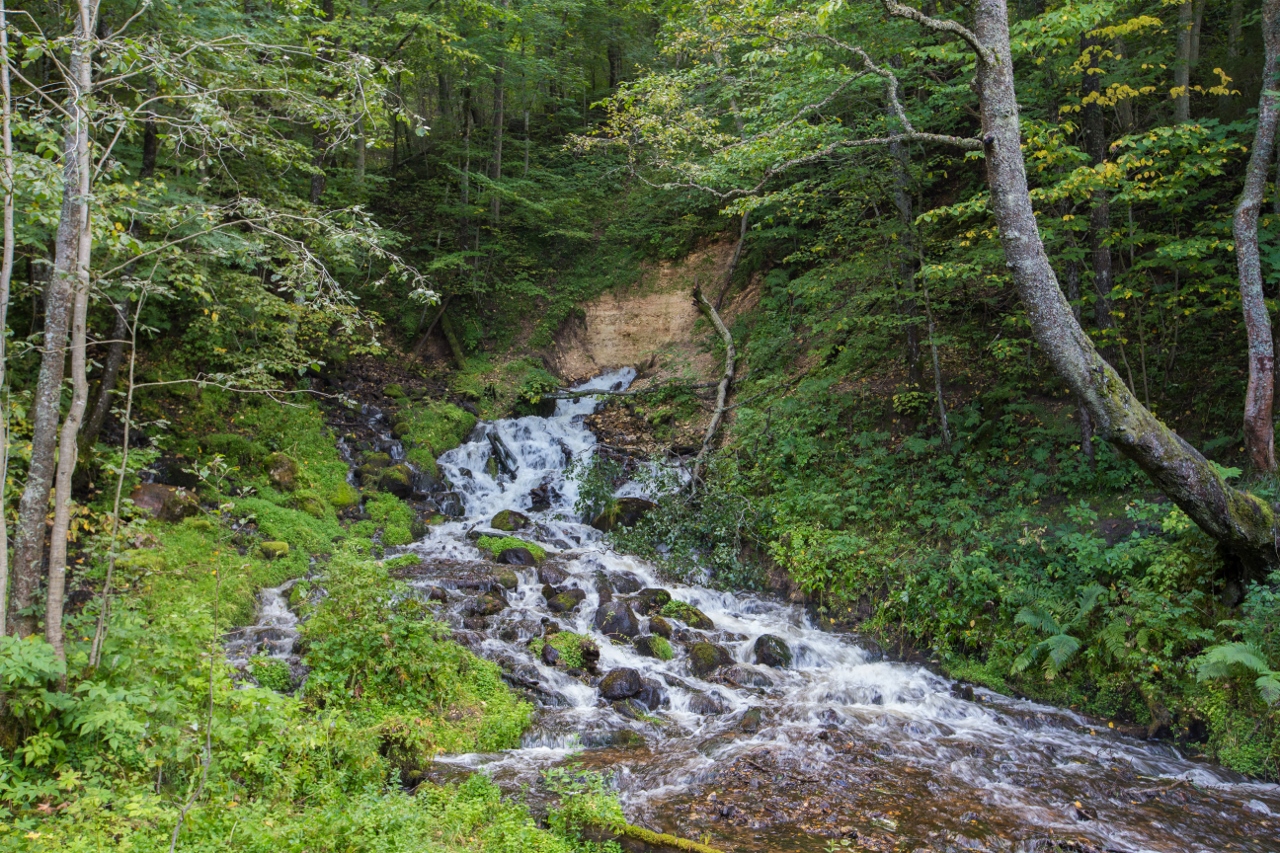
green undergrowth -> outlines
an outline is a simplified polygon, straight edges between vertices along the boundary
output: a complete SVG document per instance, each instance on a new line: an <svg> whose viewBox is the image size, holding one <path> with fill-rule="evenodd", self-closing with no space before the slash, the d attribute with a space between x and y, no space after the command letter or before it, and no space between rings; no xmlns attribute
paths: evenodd
<svg viewBox="0 0 1280 853"><path fill-rule="evenodd" d="M528 541L513 537L480 536L477 540L477 547L494 557L509 549L522 548L529 550L536 561L542 562L547 556L544 548L537 543Z"/></svg>
<svg viewBox="0 0 1280 853"><path fill-rule="evenodd" d="M190 803L178 841L178 850L315 851L567 851L599 848L537 826L523 806L502 799L497 789L479 775L459 785L421 784L411 796L400 783L444 752L497 750L517 745L532 709L507 688L497 667L451 641L447 629L389 573L407 561L376 561L374 541L355 528L370 522L386 536L413 514L391 495L369 500L371 521L343 524L330 510L318 518L296 506L293 492L276 487L266 470L241 455L230 465L193 442L185 445L202 480L202 514L175 524L133 519L126 529L129 545L113 574L114 595L101 665L91 670L88 657L98 606L96 597L69 616L66 666L41 639L0 638L0 681L6 700L0 722L0 851L166 850L184 804ZM277 418L264 404L221 400L188 407L186 411L205 430L216 415L219 429L272 437L269 452L288 452L297 462L298 485L322 495L344 483L346 470L319 412L308 404ZM244 686L222 653L222 642L253 618L258 590L298 577L289 600L306 618L299 647L310 675L300 687L281 661L255 656L247 667L259 686ZM83 583L102 583L104 542L81 540L86 560ZM257 545L273 538L291 545L287 556L269 560ZM218 453L243 451L222 440ZM177 434L193 433L179 420Z"/></svg>
<svg viewBox="0 0 1280 853"><path fill-rule="evenodd" d="M539 360L531 358L520 358L508 360L495 360L486 355L478 355L469 360L466 369L453 374L451 382L455 391L475 403L483 419L490 420L506 417L548 413L552 401L544 400L544 396L560 388L560 381L545 369Z"/></svg>
<svg viewBox="0 0 1280 853"><path fill-rule="evenodd" d="M394 415L394 434L404 442L407 448L406 459L420 469L438 477L438 467L436 461L439 455L461 444L475 427L477 420L475 416L450 403L441 401L429 401L406 405Z"/></svg>

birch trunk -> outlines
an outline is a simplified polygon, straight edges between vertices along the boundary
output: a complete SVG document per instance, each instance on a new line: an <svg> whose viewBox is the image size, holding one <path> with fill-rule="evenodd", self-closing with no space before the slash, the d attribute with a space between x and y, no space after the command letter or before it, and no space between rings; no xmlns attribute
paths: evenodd
<svg viewBox="0 0 1280 853"><path fill-rule="evenodd" d="M77 31L79 37L72 53L71 71L77 108L74 113L77 211L75 241L75 272L72 283L71 356L72 399L69 411L62 425L59 442L54 494L54 517L51 531L44 635L60 659L65 659L63 621L68 540L70 527L72 479L77 462L78 448L77 438L88 399L87 363L87 312L90 294L90 263L92 244L90 198L92 167L89 149L89 117L87 100L92 88L92 35L97 15L97 0L82 0L78 8Z"/></svg>
<svg viewBox="0 0 1280 853"><path fill-rule="evenodd" d="M7 313L14 260L15 233L14 228L14 167L12 143L12 105L10 84L7 15L5 1L0 0L0 97L4 98L0 110L0 143L3 149L3 249L0 258L0 464L0 564L0 637L6 633L6 612L9 572L7 515L4 511L8 466L7 354L6 349Z"/></svg>
<svg viewBox="0 0 1280 853"><path fill-rule="evenodd" d="M1257 472L1276 471L1273 412L1275 362L1272 326L1264 297L1258 233L1258 220L1267 187L1269 169L1274 151L1277 120L1280 115L1280 99L1276 94L1276 80L1280 56L1280 0L1265 0L1263 7L1264 62L1256 132L1241 197L1232 220L1239 282L1248 346L1249 375L1244 408L1243 430L1247 458Z"/></svg>

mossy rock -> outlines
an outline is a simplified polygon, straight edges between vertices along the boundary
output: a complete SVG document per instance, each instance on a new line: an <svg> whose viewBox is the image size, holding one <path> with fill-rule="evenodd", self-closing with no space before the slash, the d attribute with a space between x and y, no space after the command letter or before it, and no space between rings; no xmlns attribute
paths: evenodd
<svg viewBox="0 0 1280 853"><path fill-rule="evenodd" d="M196 517L187 517L182 523L184 527L205 532L213 532L217 527L208 519Z"/></svg>
<svg viewBox="0 0 1280 853"><path fill-rule="evenodd" d="M407 449L405 457L406 461L418 470L438 479L440 474L435 452L430 448L421 447Z"/></svg>
<svg viewBox="0 0 1280 853"><path fill-rule="evenodd" d="M202 455L206 457L220 455L229 462L242 468L252 466L262 461L269 454L265 447L243 436L231 433L214 433L204 437L200 442Z"/></svg>
<svg viewBox="0 0 1280 853"><path fill-rule="evenodd" d="M407 497L412 494L412 483L413 471L406 465L400 464L383 469L377 480L378 489L403 498Z"/></svg>
<svg viewBox="0 0 1280 853"><path fill-rule="evenodd" d="M559 655L559 663L570 669L582 669L584 665L584 646L588 645L595 647L589 638L572 632L559 632L536 639L530 643L530 648L536 656L541 656L544 645L549 645L556 650Z"/></svg>
<svg viewBox="0 0 1280 853"><path fill-rule="evenodd" d="M477 540L476 544L479 549L488 553L491 557L495 557L508 549L519 548L527 549L534 557L537 562L543 561L546 557L546 550L536 543L523 540L513 537L506 537L480 536Z"/></svg>
<svg viewBox="0 0 1280 853"><path fill-rule="evenodd" d="M639 637L635 639L634 646L637 652L642 655L655 658L664 661L671 661L674 656L674 651L669 641L660 635L654 634Z"/></svg>
<svg viewBox="0 0 1280 853"><path fill-rule="evenodd" d="M733 663L733 658L723 647L707 642L693 643L689 648L689 663L695 676L704 677L719 668Z"/></svg>
<svg viewBox="0 0 1280 853"><path fill-rule="evenodd" d="M294 493L291 503L296 508L317 519L327 518L333 516L333 511L327 501L316 492L312 490L301 490Z"/></svg>
<svg viewBox="0 0 1280 853"><path fill-rule="evenodd" d="M265 559L272 560L281 559L288 556L290 551L290 547L288 543L281 541L267 541L260 543L259 548Z"/></svg>
<svg viewBox="0 0 1280 853"><path fill-rule="evenodd" d="M137 549L125 551L116 557L116 568L141 573L155 573L164 571L167 567L167 562L162 551L155 549Z"/></svg>
<svg viewBox="0 0 1280 853"><path fill-rule="evenodd" d="M647 615L660 610L672 600L670 593L664 589L651 587L643 589L636 593L632 600L635 610L642 615Z"/></svg>
<svg viewBox="0 0 1280 853"><path fill-rule="evenodd" d="M393 547L397 547L410 544L415 541L410 525L394 523L389 523L383 530L381 539L384 546Z"/></svg>
<svg viewBox="0 0 1280 853"><path fill-rule="evenodd" d="M575 588L566 590L552 596L548 601L548 608L551 612L559 614L572 612L585 598L585 593L581 590Z"/></svg>
<svg viewBox="0 0 1280 853"><path fill-rule="evenodd" d="M671 624L663 617L656 614L650 617L649 626L651 632L665 639L670 640L673 632Z"/></svg>
<svg viewBox="0 0 1280 853"><path fill-rule="evenodd" d="M395 399L405 399L407 395L403 387L398 383L391 383L383 387L383 394L388 397Z"/></svg>
<svg viewBox="0 0 1280 853"><path fill-rule="evenodd" d="M494 529L511 532L523 529L531 525L529 517L517 511L509 509L504 509L496 514L491 520L490 525Z"/></svg>
<svg viewBox="0 0 1280 853"><path fill-rule="evenodd" d="M508 590L515 589L518 585L518 577L514 571L510 569L499 569L494 574L495 581L504 588Z"/></svg>
<svg viewBox="0 0 1280 853"><path fill-rule="evenodd" d="M392 463L392 459L389 454L381 452L369 452L362 455L361 460L361 467L378 468L384 468L389 467Z"/></svg>
<svg viewBox="0 0 1280 853"><path fill-rule="evenodd" d="M359 493L351 484L344 481L333 488L327 496L328 501L336 510L344 510L357 505L360 499Z"/></svg>
<svg viewBox="0 0 1280 853"><path fill-rule="evenodd" d="M297 488L298 468L297 462L284 453L276 452L269 455L264 462L264 468L272 484L282 491L291 492Z"/></svg>
<svg viewBox="0 0 1280 853"><path fill-rule="evenodd" d="M680 620L690 627L700 630L713 630L715 626L713 621L697 608L683 601L671 600L661 607L659 613L665 617Z"/></svg>

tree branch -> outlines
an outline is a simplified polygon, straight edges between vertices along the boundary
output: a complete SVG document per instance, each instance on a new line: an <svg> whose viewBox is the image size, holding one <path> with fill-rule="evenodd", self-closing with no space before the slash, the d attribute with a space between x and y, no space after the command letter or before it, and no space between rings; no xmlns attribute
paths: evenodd
<svg viewBox="0 0 1280 853"><path fill-rule="evenodd" d="M890 16L909 19L937 32L946 32L958 36L966 42L987 65L995 65L997 60L995 53L982 44L975 33L955 21L930 17L916 9L894 0L881 0Z"/></svg>

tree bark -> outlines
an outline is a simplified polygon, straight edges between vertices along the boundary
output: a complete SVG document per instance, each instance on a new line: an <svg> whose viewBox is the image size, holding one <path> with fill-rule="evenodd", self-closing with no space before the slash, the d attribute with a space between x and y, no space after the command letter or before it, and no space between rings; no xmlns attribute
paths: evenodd
<svg viewBox="0 0 1280 853"><path fill-rule="evenodd" d="M74 77L76 108L74 121L78 214L76 218L75 275L72 283L71 358L72 400L61 430L55 479L53 524L51 531L45 621L45 637L59 658L65 660L63 620L68 541L70 529L72 480L77 462L77 439L88 397L87 364L87 314L91 289L90 270L92 231L90 196L92 169L89 147L89 116L86 102L92 88L92 41L84 35L73 48L70 72ZM78 9L78 29L83 33L92 33L97 13L97 0L81 0ZM74 58L77 51L81 54L79 63Z"/></svg>
<svg viewBox="0 0 1280 853"><path fill-rule="evenodd" d="M1109 191L1099 188L1092 193L1088 234L1096 299L1095 304L1095 323L1103 338L1102 353L1109 360L1114 360L1114 346L1112 342L1116 328L1111 297L1114 281L1112 257L1107 240L1110 224ZM1105 161L1107 150L1104 115L1098 99L1101 92L1101 69L1097 63L1101 45L1096 39L1086 35L1081 38L1081 53L1088 57L1082 81L1083 106L1082 111L1086 146L1091 162L1096 168Z"/></svg>
<svg viewBox="0 0 1280 853"><path fill-rule="evenodd" d="M696 305L708 318L723 340L726 350L724 373L718 387L715 407L711 420L708 425L701 448L695 460L689 486L696 489L705 460L711 449L726 409L727 399L735 374L736 352L732 336L714 307L703 295L700 289L695 287L694 296Z"/></svg>
<svg viewBox="0 0 1280 853"><path fill-rule="evenodd" d="M3 248L0 257L0 408L0 479L0 637L6 633L9 568L9 541L5 498L9 457L7 397L7 314L9 305L15 246L14 212L15 174L12 144L12 108L6 0L0 0L0 97L4 98L0 110L0 141L3 157Z"/></svg>
<svg viewBox="0 0 1280 853"><path fill-rule="evenodd" d="M912 204L909 192L909 176L907 170L907 156L905 148L900 141L894 141L890 146L890 155L894 163L894 185L892 198L899 217L901 227L899 242L899 278L907 297L902 305L906 321L905 332L906 358L909 384L918 385L922 382L920 344L919 340L920 320L919 307L916 301L916 275L919 269L920 255L916 242Z"/></svg>
<svg viewBox="0 0 1280 853"><path fill-rule="evenodd" d="M1087 408L1098 434L1136 462L1155 484L1237 562L1235 568L1247 577L1258 577L1279 564L1275 510L1260 498L1229 486L1212 464L1134 398L1111 366L1102 358L1073 315L1054 274L1040 236L1028 188L1020 141L1020 129L1005 0L977 0L974 6L974 40L986 56L977 62L977 80L991 202L1006 260L1035 337L1050 363Z"/></svg>
<svg viewBox="0 0 1280 853"><path fill-rule="evenodd" d="M1245 399L1243 432L1248 463L1258 472L1276 471L1273 412L1275 362L1272 326L1264 297L1258 233L1258 220L1267 187L1268 174L1274 151L1277 120L1280 115L1280 101L1275 93L1277 72L1280 68L1280 0L1265 0L1263 7L1264 62L1256 132L1241 196L1233 218L1233 228L1239 282L1248 346L1249 376Z"/></svg>
<svg viewBox="0 0 1280 853"><path fill-rule="evenodd" d="M113 304L112 309L115 316L102 377L94 403L80 436L79 443L81 451L87 451L94 446L110 411L114 392L123 362L125 338L129 330L126 312L128 303L122 301Z"/></svg>
<svg viewBox="0 0 1280 853"><path fill-rule="evenodd" d="M1174 72L1175 96L1175 123L1188 123L1190 116L1190 79L1194 12L1191 0L1186 0L1179 5L1179 13L1177 29L1177 51Z"/></svg>
<svg viewBox="0 0 1280 853"><path fill-rule="evenodd" d="M493 151L491 177L495 185L491 192L490 211L492 221L496 224L499 220L501 208L501 198L496 186L502 176L503 135L505 119L504 87L505 59L500 61L494 75L494 107L492 124L493 132Z"/></svg>
<svg viewBox="0 0 1280 853"><path fill-rule="evenodd" d="M36 599L42 574L48 510L54 475L54 455L60 419L62 385L65 373L67 334L78 262L80 206L79 202L78 133L69 120L63 142L64 188L59 223L55 239L53 272L45 290L43 349L40 368L32 402L32 443L27 482L20 500L14 543L12 586L8 619L10 631L17 636L25 636L35 632L36 618L29 611ZM71 54L71 63L83 62L82 54L77 51ZM68 111L77 114L79 107L68 101Z"/></svg>

